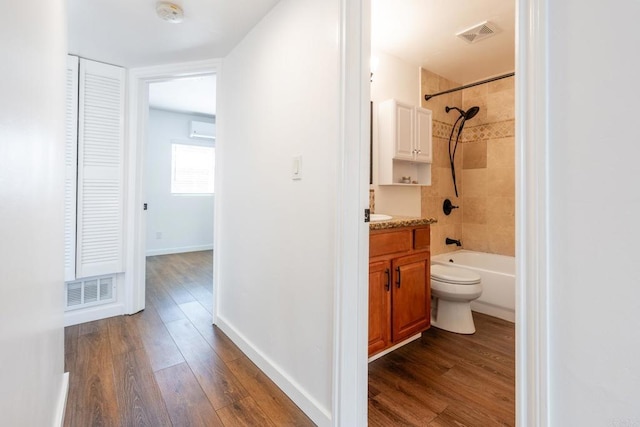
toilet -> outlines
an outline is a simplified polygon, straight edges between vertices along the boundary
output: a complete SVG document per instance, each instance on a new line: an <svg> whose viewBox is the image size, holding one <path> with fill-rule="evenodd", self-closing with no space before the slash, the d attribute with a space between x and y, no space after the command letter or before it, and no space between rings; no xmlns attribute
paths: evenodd
<svg viewBox="0 0 640 427"><path fill-rule="evenodd" d="M431 325L447 331L463 334L475 334L475 328L470 305L471 301L479 298L482 293L482 287L480 277L475 271L448 265L432 264L431 269L431 295L432 299L431 310Z"/></svg>

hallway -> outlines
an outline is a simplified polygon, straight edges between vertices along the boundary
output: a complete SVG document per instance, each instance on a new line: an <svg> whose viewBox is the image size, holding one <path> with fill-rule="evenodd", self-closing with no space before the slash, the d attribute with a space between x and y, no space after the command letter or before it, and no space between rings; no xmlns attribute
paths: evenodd
<svg viewBox="0 0 640 427"><path fill-rule="evenodd" d="M65 328L65 370L70 372L70 388L64 426L183 426L236 426L249 425L272 426L305 426L313 424L299 408L270 380L218 329L211 325L212 295L212 251L147 257L147 277L146 310L131 316L122 316Z"/></svg>

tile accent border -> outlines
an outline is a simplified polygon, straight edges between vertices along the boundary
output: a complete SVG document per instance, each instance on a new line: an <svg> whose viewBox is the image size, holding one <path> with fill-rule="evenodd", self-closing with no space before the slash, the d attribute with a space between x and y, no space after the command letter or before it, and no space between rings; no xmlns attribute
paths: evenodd
<svg viewBox="0 0 640 427"><path fill-rule="evenodd" d="M511 137L515 136L515 120L511 120L482 124L474 126L465 126L460 143L465 143L481 141L498 138ZM451 133L452 128L452 124L434 120L433 123L433 137L448 139Z"/></svg>

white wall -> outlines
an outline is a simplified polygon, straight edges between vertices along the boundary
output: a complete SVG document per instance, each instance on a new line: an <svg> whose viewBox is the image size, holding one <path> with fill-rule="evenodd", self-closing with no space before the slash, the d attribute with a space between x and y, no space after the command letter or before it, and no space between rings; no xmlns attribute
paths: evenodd
<svg viewBox="0 0 640 427"><path fill-rule="evenodd" d="M569 0L561 2L547 2L549 33L548 57L550 86L547 102L549 142L548 164L549 178L549 235L550 269L549 273L550 399L551 426L640 426L640 267L638 245L640 241L640 146L636 119L640 89L640 57L636 54L640 37L634 29L640 17L640 3L633 1L590 2L588 7L579 0Z"/></svg>
<svg viewBox="0 0 640 427"><path fill-rule="evenodd" d="M339 43L340 1L282 0L225 59L219 101L217 157L220 161L217 228L218 276L217 323L318 424L328 426L331 414L332 384L333 301L336 276L334 261L336 246L335 229L340 101L339 94ZM292 157L302 155L302 181L292 181Z"/></svg>
<svg viewBox="0 0 640 427"><path fill-rule="evenodd" d="M380 51L375 51L371 54L377 57L379 61L371 83L371 99L373 103L373 183L377 182L378 153L377 112L377 107L379 103L392 98L402 102L408 103L420 107L420 68L416 65L410 64L398 58ZM375 211L379 213L408 216L421 216L421 192L419 187L379 186L375 185Z"/></svg>
<svg viewBox="0 0 640 427"><path fill-rule="evenodd" d="M24 0L11 6L0 29L0 48L3 64L0 70L0 237L0 416L2 426L53 426L63 388L63 272L64 84L66 52L65 2L61 0L42 2L38 0Z"/></svg>
<svg viewBox="0 0 640 427"><path fill-rule="evenodd" d="M213 140L194 139L189 138L190 120L213 123L214 119L206 116L186 114L155 109L149 109L148 138L145 156L145 199L148 204L146 215L146 255L155 255L213 249L213 215L214 195L172 195L170 191L171 175L171 142L199 145L214 146ZM157 238L157 233L161 233L161 238Z"/></svg>

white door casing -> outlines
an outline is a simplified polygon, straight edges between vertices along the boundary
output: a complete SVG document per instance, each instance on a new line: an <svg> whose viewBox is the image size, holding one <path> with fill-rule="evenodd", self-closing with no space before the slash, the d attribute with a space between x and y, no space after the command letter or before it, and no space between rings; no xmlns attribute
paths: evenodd
<svg viewBox="0 0 640 427"><path fill-rule="evenodd" d="M217 59L130 69L129 72L128 118L129 122L127 162L126 223L126 238L125 243L128 248L125 263L127 274L125 278L125 313L132 314L144 309L145 305L145 243L146 224L143 206L145 202L144 191L144 153L147 134L148 110L148 83L170 80L176 78L216 74L218 87L221 83L222 61ZM216 143L216 201L214 208L216 215L221 199L218 189L222 186L219 177L221 147L223 142L218 139ZM216 230L217 221L214 221L214 247L217 247L216 240L219 235ZM214 261L214 283L216 283L216 270ZM216 289L212 283L215 302ZM214 305L214 320L216 310ZM214 254L214 259L218 257Z"/></svg>
<svg viewBox="0 0 640 427"><path fill-rule="evenodd" d="M547 74L548 18L547 6L545 0L518 0L516 10L516 190L516 423L520 426L549 426L549 374L548 265L548 187L549 177L547 153L549 144L549 136L547 132L549 87Z"/></svg>

